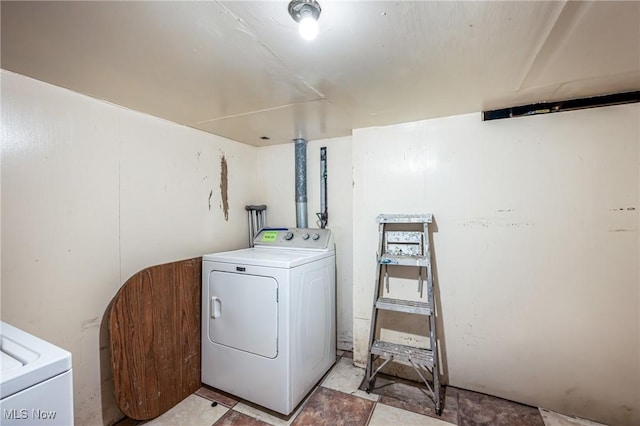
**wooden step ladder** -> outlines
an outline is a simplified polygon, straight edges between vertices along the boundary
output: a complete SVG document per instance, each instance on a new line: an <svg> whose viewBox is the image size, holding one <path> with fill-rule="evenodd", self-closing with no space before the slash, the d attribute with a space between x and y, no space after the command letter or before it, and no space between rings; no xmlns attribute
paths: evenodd
<svg viewBox="0 0 640 426"><path fill-rule="evenodd" d="M388 363L394 360L409 362L412 367L425 384L429 395L433 399L437 415L441 414L442 408L435 317L435 310L429 241L429 225L432 221L432 213L415 215L389 214L379 215L376 219L379 225L379 239L378 243L376 277L365 381L366 385L365 389L369 394L373 388L376 376ZM376 338L376 327L380 310L394 311L428 317L430 349L426 349L383 341ZM413 301L384 297L384 288L380 285L383 278L387 292L389 292L389 277L387 269L388 265L395 265L418 268L418 291L422 296L424 283L426 281L427 296L425 301ZM432 387L423 373L425 369L432 375ZM374 370L374 362L379 358L385 361ZM414 229L422 224L420 232ZM415 230L405 230L411 227ZM391 224L392 230L388 229Z"/></svg>

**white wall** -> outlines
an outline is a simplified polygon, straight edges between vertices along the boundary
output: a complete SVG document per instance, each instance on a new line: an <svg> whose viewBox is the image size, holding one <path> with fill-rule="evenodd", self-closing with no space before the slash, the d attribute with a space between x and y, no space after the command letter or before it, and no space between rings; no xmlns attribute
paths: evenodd
<svg viewBox="0 0 640 426"><path fill-rule="evenodd" d="M640 424L639 192L640 104L627 105L488 122L482 122L479 113L385 127L353 130L354 189L353 194L354 328L355 363L365 363L373 289L377 235L377 213L435 213L434 254L441 309L438 321L443 330L441 341L449 384L616 425Z"/></svg>
<svg viewBox="0 0 640 426"><path fill-rule="evenodd" d="M307 143L307 179L308 227L318 227L315 213L320 212L320 147L327 147L327 203L329 214L328 228L332 230L336 241L337 307L337 345L339 349L352 350L353 311L352 262L352 197L351 154L351 137L344 137L313 141ZM292 227L296 225L295 198L295 161L294 143L258 148L257 163L258 200L267 205L268 226L287 226Z"/></svg>
<svg viewBox="0 0 640 426"><path fill-rule="evenodd" d="M3 320L71 351L73 356L75 420L78 425L110 424L121 416L113 400L105 316L108 304L123 282L144 267L218 251L246 246L246 204L255 203L256 148L248 146L131 111L18 75L1 71L2 105L2 261L1 304ZM222 154L227 158L229 172L229 220L225 221L221 208L220 163Z"/></svg>

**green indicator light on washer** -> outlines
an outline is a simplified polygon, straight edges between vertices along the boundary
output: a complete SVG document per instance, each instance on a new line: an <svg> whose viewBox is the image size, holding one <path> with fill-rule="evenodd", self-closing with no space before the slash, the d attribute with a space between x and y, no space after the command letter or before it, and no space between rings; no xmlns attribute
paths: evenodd
<svg viewBox="0 0 640 426"><path fill-rule="evenodd" d="M262 241L265 242L272 242L276 241L278 233L278 231L264 231Z"/></svg>

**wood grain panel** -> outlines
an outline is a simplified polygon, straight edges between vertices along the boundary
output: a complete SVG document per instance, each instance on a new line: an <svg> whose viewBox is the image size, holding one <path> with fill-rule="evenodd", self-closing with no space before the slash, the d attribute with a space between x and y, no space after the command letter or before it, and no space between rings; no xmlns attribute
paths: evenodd
<svg viewBox="0 0 640 426"><path fill-rule="evenodd" d="M170 409L183 399L200 388L200 353L201 257L146 268L134 275L124 284L114 298L109 314L109 328L116 399L121 410L130 418L144 420L156 417Z"/></svg>

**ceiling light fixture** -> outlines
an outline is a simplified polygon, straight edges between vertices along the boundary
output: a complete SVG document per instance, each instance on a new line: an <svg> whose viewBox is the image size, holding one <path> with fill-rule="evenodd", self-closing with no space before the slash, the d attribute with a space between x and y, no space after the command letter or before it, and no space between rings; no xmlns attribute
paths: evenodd
<svg viewBox="0 0 640 426"><path fill-rule="evenodd" d="M316 0L292 0L288 6L288 12L295 21L299 23L299 32L302 38L306 40L314 40L318 33L318 20L321 12L321 8L319 4Z"/></svg>

